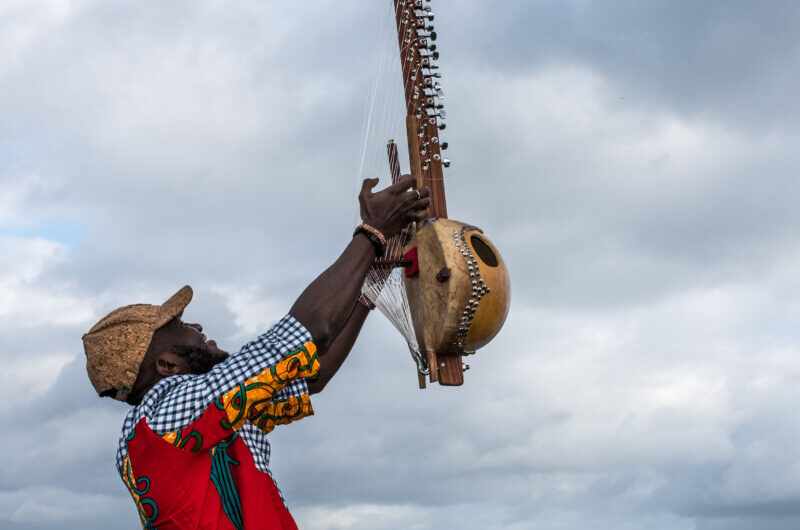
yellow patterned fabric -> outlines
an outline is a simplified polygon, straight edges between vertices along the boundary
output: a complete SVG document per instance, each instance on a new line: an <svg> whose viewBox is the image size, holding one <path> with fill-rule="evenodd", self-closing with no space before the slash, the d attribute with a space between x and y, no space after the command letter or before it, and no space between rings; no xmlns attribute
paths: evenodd
<svg viewBox="0 0 800 530"><path fill-rule="evenodd" d="M304 346L280 362L241 384L215 401L215 412L222 412L218 425L225 430L238 431L245 421L250 421L266 434L272 431L276 425L287 424L313 414L313 409L309 394L305 393L299 396L290 396L277 402L272 398L285 387L288 382L300 378L308 378L316 376L320 366L314 342L306 342ZM195 430L191 428L164 433L161 438L174 446L195 451L203 446L204 429Z"/></svg>
<svg viewBox="0 0 800 530"><path fill-rule="evenodd" d="M224 395L221 401L228 420L226 427L237 431L245 421L250 419L264 432L270 432L276 424L285 424L314 413L307 393L300 398L291 397L276 404L271 397L285 387L287 383L296 378L307 378L316 376L320 367L316 347L313 342L307 342L299 351L242 384Z"/></svg>
<svg viewBox="0 0 800 530"><path fill-rule="evenodd" d="M148 503L147 499L143 499L139 496L148 493L150 486L149 479L140 480L138 483L133 474L130 458L125 457L123 467L124 472L122 476L123 481L128 489L137 507L137 509L143 528L147 528L147 518L145 508L145 503Z"/></svg>

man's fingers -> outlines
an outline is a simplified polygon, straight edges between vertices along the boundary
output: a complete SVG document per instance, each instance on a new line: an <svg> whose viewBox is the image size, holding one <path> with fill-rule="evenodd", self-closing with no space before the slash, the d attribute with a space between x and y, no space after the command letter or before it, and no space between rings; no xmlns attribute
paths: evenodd
<svg viewBox="0 0 800 530"><path fill-rule="evenodd" d="M422 210L418 210L411 212L406 216L409 221L414 221L418 223L423 221L429 218L428 208Z"/></svg>
<svg viewBox="0 0 800 530"><path fill-rule="evenodd" d="M428 196L413 200L406 214L407 219L418 222L423 221L429 217L429 208L431 204L430 198ZM416 192L412 195L416 196Z"/></svg>
<svg viewBox="0 0 800 530"><path fill-rule="evenodd" d="M404 201L410 205L415 202L429 197L430 195L430 191L426 186L425 188L415 189L404 193Z"/></svg>
<svg viewBox="0 0 800 530"><path fill-rule="evenodd" d="M410 194L416 199L426 198L430 196L430 190L427 186L422 188L418 188L410 190Z"/></svg>
<svg viewBox="0 0 800 530"><path fill-rule="evenodd" d="M398 182L388 187L387 190L393 193L399 193L403 192L416 185L416 178L412 175L402 175L398 181Z"/></svg>
<svg viewBox="0 0 800 530"><path fill-rule="evenodd" d="M421 198L423 199L416 200L412 203L409 209L412 213L418 210L427 210L431 204L430 198Z"/></svg>

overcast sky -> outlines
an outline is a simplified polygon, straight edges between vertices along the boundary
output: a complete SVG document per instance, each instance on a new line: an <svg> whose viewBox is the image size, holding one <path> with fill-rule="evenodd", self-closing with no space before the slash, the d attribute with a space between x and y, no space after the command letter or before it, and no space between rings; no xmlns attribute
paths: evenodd
<svg viewBox="0 0 800 530"><path fill-rule="evenodd" d="M314 530L553 529L781 530L800 527L800 153L800 3L790 2L434 0L452 167L445 175L450 216L480 226L496 242L508 265L513 285L511 313L499 337L470 360L463 387L419 389L404 342L378 312L371 316L347 364L314 403L316 415L272 434L274 472L301 528ZM113 465L117 439L127 405L95 397L86 375L80 335L112 308L136 302L161 303L184 283L194 286L195 299L183 315L232 351L284 315L299 292L339 254L351 232L358 175L367 102L389 28L386 0L296 2L0 0L0 397L0 527L14 529L139 528L136 510Z"/></svg>

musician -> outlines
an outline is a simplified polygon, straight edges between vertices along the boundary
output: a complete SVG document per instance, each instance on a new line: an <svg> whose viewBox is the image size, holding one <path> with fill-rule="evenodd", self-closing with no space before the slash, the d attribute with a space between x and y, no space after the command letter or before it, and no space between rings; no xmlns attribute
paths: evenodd
<svg viewBox="0 0 800 530"><path fill-rule="evenodd" d="M124 422L117 454L117 468L137 505L143 528L297 529L269 470L270 446L266 436L276 425L290 423L313 413L309 396L321 391L343 363L354 343L369 310L369 302L359 298L361 286L374 258L382 253L386 239L400 232L409 222L425 220L430 202L428 189L406 191L415 186L415 178L406 176L378 193L371 193L378 179L365 179L359 198L362 224L357 228L351 242L337 260L305 289L284 318L231 356L205 337L199 324L184 323L182 315L193 294L187 285L160 306L139 304L120 307L103 318L83 337L89 377L100 396L112 397L133 405Z"/></svg>

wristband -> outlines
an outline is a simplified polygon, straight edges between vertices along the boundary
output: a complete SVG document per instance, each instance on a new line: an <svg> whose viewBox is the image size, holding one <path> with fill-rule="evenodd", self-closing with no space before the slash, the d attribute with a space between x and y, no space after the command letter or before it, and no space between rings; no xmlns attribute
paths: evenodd
<svg viewBox="0 0 800 530"><path fill-rule="evenodd" d="M375 247L377 257L381 257L383 255L386 244L386 238L380 231L368 224L364 223L358 225L354 231L353 236L359 233L362 233L366 235Z"/></svg>

